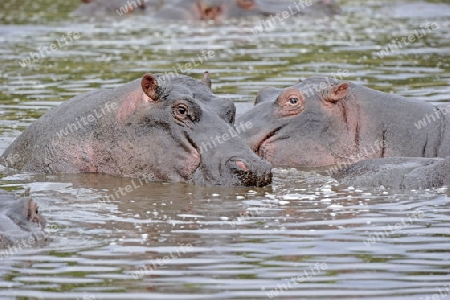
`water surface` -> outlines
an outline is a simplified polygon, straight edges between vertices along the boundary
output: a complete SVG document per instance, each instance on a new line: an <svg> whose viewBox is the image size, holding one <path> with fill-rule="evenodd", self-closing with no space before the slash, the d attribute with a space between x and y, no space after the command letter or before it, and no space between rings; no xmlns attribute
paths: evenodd
<svg viewBox="0 0 450 300"><path fill-rule="evenodd" d="M52 241L47 247L15 253L0 262L0 299L267 299L271 297L277 299L425 299L436 294L443 298L450 283L449 228L450 215L448 190L444 189L420 191L396 191L343 186L329 177L298 169L274 169L274 184L264 188L201 187L182 184L149 183L141 185L135 180L92 174L68 175L47 175L19 174L2 171L0 188L19 192L28 186L47 218ZM30 124L52 107L83 92L98 88L111 88L140 77L147 72L172 72L174 67L196 60L203 51L213 51L214 56L183 73L199 78L206 69L212 74L214 92L233 98L240 108L250 105L260 88L267 86L285 87L309 76L334 76L344 74L346 79L380 90L437 103L450 101L450 18L421 15L403 19L399 13L408 13L407 9L395 9L394 1L341 1L346 14L333 19L289 20L269 31L254 35L253 29L258 20L235 21L225 24L202 23L196 24L154 21L148 18L118 18L96 22L88 22L70 15L77 1L5 1L0 4L0 152ZM412 34L428 22L435 22L439 27L410 45L381 58L376 54L393 40ZM70 32L80 34L78 38L25 67L19 64L31 54L68 36ZM101 200L132 185L132 191L109 203Z"/></svg>

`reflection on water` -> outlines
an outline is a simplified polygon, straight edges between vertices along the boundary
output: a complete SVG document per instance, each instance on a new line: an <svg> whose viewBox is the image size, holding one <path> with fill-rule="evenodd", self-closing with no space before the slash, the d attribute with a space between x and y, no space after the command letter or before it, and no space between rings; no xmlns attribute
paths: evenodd
<svg viewBox="0 0 450 300"><path fill-rule="evenodd" d="M274 185L264 188L201 187L182 184L151 183L136 187L113 202L101 201L109 194L134 183L129 179L92 174L47 176L4 172L0 188L17 191L28 185L51 226L47 229L53 240L47 248L27 250L10 256L0 262L0 299L162 299L288 299L424 299L445 290L450 281L448 254L449 197L446 190L396 192L382 189L368 190L357 187L341 186L331 178L296 169L275 169ZM450 76L450 18L393 18L389 4L381 4L377 1L344 1L345 15L334 19L292 20L270 31L255 35L252 30L256 20L236 21L221 25L213 24L155 23L148 19L118 19L97 23L84 22L68 16L77 1L46 1L2 2L0 17L6 25L0 25L0 152L28 125L52 107L82 92L98 88L110 88L139 77L145 72L171 72L177 64L184 65L198 58L204 50L213 51L215 56L185 73L200 78L205 69L212 74L215 92L233 98L243 108L253 101L258 89L271 85L284 87L311 75L331 76L346 71L347 79L384 91L434 102L448 101ZM412 44L381 59L377 53L394 39L406 36L427 22L436 22L440 27ZM56 42L70 32L79 33L79 38L24 67L18 62ZM410 217L420 212L421 218Z"/></svg>

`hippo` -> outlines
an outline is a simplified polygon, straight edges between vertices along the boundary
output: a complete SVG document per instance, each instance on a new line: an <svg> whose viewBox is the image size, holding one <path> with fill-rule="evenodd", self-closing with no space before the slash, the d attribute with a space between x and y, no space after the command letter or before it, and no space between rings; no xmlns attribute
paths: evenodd
<svg viewBox="0 0 450 300"><path fill-rule="evenodd" d="M162 5L164 1L162 0L82 0L82 3L74 13L76 15L81 17L102 16L128 16L132 14L145 14L149 12L154 12L159 9Z"/></svg>
<svg viewBox="0 0 450 300"><path fill-rule="evenodd" d="M284 88L266 87L258 92L254 107L237 118L237 122L252 122L252 128L241 133L253 151L276 166L319 167L335 165L345 165L365 159L403 156L404 157L450 157L450 105L435 106L427 102L385 93L346 81L323 77L311 77L290 87Z"/></svg>
<svg viewBox="0 0 450 300"><path fill-rule="evenodd" d="M112 15L121 16L135 14L142 14L149 15L162 20L185 20L198 21L205 20L222 21L230 19L236 19L255 16L272 17L278 16L284 12L290 15L318 17L325 16L332 16L340 13L340 9L337 3L333 0L301 1L297 4L290 1L262 0L175 0L171 1L153 0L83 0L86 4L81 5L74 14L81 16L93 16Z"/></svg>
<svg viewBox="0 0 450 300"><path fill-rule="evenodd" d="M305 1L297 3L290 1L260 0L182 0L165 6L158 12L157 17L162 19L183 20L205 20L222 21L230 19L234 19L257 16L267 17L271 16L274 17L284 13L291 15L306 15L314 17L318 17L327 15L330 16L340 13L340 8L334 0Z"/></svg>
<svg viewBox="0 0 450 300"><path fill-rule="evenodd" d="M420 2L404 3L399 3L393 2L388 6L383 8L382 12L392 18L411 19L417 20L422 19L429 20L435 18L446 18L450 17L450 5L447 4L442 1L444 3L430 3L424 2L418 1Z"/></svg>
<svg viewBox="0 0 450 300"><path fill-rule="evenodd" d="M48 240L43 230L46 224L45 218L39 213L39 205L29 196L29 188L22 198L18 198L12 193L0 190L0 249L14 246L27 248L32 246L44 244ZM0 252L0 260L9 254L8 253Z"/></svg>
<svg viewBox="0 0 450 300"><path fill-rule="evenodd" d="M23 172L52 173L77 173L86 172L101 173L124 177L144 177L148 180L155 181L183 182L206 185L255 186L264 186L270 183L272 178L271 165L258 157L234 131L233 126L235 108L232 100L218 97L211 91L209 73L205 73L203 80L198 81L188 76L177 74L146 74L141 78L112 89L93 90L74 97L51 110L32 124L8 147L0 158L0 163Z"/></svg>
<svg viewBox="0 0 450 300"><path fill-rule="evenodd" d="M446 158L398 157L371 159L361 161L339 170L331 176L337 179L342 184L366 187L381 187L395 189L423 189L438 188L444 186L450 187L450 157Z"/></svg>

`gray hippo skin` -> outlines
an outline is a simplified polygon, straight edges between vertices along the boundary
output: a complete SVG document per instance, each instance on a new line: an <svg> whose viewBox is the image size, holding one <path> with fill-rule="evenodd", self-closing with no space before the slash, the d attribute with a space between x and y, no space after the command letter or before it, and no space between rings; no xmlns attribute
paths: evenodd
<svg viewBox="0 0 450 300"><path fill-rule="evenodd" d="M340 8L334 0L305 1L297 4L292 1L262 0L175 0L171 1L153 0L82 0L88 4L83 4L76 10L75 14L81 16L125 16L133 14L143 14L150 15L162 20L181 20L185 21L189 20L193 21L206 20L222 21L230 19L236 19L255 16L275 16L284 12L290 15L318 17L325 16L332 16L340 13Z"/></svg>
<svg viewBox="0 0 450 300"><path fill-rule="evenodd" d="M405 18L417 20L422 19L430 20L434 18L446 17L450 17L450 5L443 3L430 3L424 2L400 3L395 2L397 1L393 1L388 6L384 8L383 12L393 18Z"/></svg>
<svg viewBox="0 0 450 300"><path fill-rule="evenodd" d="M127 16L133 14L145 14L149 12L154 12L158 10L162 5L164 1L162 0L82 0L83 4L75 11L75 15L82 17L103 16Z"/></svg>
<svg viewBox="0 0 450 300"><path fill-rule="evenodd" d="M2 164L20 171L46 173L66 173L95 172L128 177L142 177L156 181L187 182L197 184L263 186L271 183L271 167L269 163L262 160L238 137L212 145L215 137L231 133L235 107L232 100L216 97L208 86L208 73L205 74L204 83L183 75L145 74L142 78L111 90L96 90L82 94L65 102L47 113L28 127L6 150L0 159ZM212 146L203 151L201 147L208 144Z"/></svg>
<svg viewBox="0 0 450 300"><path fill-rule="evenodd" d="M422 101L376 91L350 82L340 81L330 78L312 77L285 89L269 87L260 90L253 108L237 118L237 122L251 122L254 126L242 134L250 147L261 157L278 166L318 167L353 163L364 159L402 156L407 157L450 157L450 105L437 107ZM424 123L418 127L420 121Z"/></svg>
<svg viewBox="0 0 450 300"><path fill-rule="evenodd" d="M42 230L45 226L45 219L39 212L39 207L37 203L27 195L23 198L16 198L14 194L1 190L0 191L0 249L13 246L16 244L22 243L22 247L28 248L27 247L43 245L47 240L43 231ZM2 258L2 254L0 251L0 259Z"/></svg>
<svg viewBox="0 0 450 300"><path fill-rule="evenodd" d="M385 188L402 189L423 189L440 187L445 185L450 187L450 157L445 159L439 158L422 158L400 157L363 160L340 170L332 176L342 184L369 187L377 187L384 186Z"/></svg>
<svg viewBox="0 0 450 300"><path fill-rule="evenodd" d="M273 16L285 12L290 15L300 16L305 15L314 17L327 16L332 16L340 13L340 9L334 0L322 0L311 2L311 6L305 3L296 5L291 1L261 0L181 0L174 3L169 4L165 6L158 12L157 17L166 20L207 20L222 21L230 19L236 19L255 16Z"/></svg>

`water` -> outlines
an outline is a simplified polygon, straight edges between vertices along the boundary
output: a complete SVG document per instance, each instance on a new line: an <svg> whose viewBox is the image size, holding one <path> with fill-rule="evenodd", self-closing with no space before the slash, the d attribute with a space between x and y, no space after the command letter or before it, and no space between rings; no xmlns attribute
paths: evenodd
<svg viewBox="0 0 450 300"><path fill-rule="evenodd" d="M141 185L139 181L94 174L66 175L42 175L2 173L0 188L18 192L29 186L49 224L47 231L53 241L46 247L14 253L0 262L0 299L270 299L330 299L432 299L443 299L450 283L449 238L449 192L445 189L397 192L389 190L342 186L331 178L297 169L274 169L274 185L263 188L200 187L183 184L150 183ZM405 9L395 10L391 1L341 1L346 14L334 19L300 20L277 25L274 30L254 35L255 19L219 25L154 22L150 19L126 18L94 23L83 21L69 15L78 1L6 1L0 4L0 64L0 152L30 124L49 109L80 93L97 88L110 88L140 77L147 72L170 72L178 63L183 66L193 59L199 65L183 73L199 78L205 69L212 74L215 93L234 98L239 108L248 107L260 88L271 85L285 87L312 75L334 76L344 73L346 79L380 90L436 103L450 100L450 18L423 15L407 19L392 16L409 12ZM407 36L428 22L434 22L440 26L417 41L381 59L377 53L393 39ZM64 37L69 38L68 32L79 33L79 37L25 68L17 62ZM205 49L215 55L198 63L198 57ZM121 195L116 202L105 203L102 199L111 194Z"/></svg>

